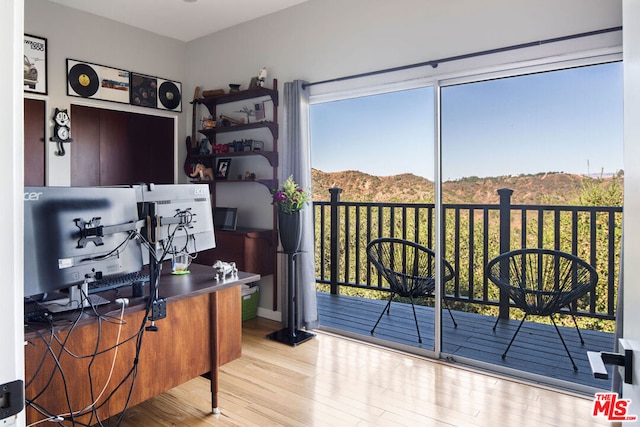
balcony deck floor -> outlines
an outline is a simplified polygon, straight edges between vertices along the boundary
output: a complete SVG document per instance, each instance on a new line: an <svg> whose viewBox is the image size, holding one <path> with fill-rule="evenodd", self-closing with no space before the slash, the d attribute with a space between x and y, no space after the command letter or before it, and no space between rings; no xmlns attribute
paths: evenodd
<svg viewBox="0 0 640 427"><path fill-rule="evenodd" d="M455 328L447 312L443 311L443 353L451 355L455 361L456 356L467 358L497 367L509 368L541 376L539 381L543 384L546 377L579 385L576 391L595 390L607 390L611 388L611 381L593 378L587 356L587 351L613 351L614 334L581 329L585 344L581 344L575 328L559 327L578 369L575 373L554 326L525 321L505 359L500 358L520 322L516 320L499 321L495 333L492 329L496 319L490 316L451 310L459 327ZM370 331L384 307L386 301L318 292L318 312L321 328L345 332L351 335L361 336L366 340L371 338ZM392 302L390 315L383 316L373 336L378 339L418 349L433 350L433 338L434 324L433 307L415 306L423 342L419 343L410 304ZM608 366L610 377L613 369Z"/></svg>

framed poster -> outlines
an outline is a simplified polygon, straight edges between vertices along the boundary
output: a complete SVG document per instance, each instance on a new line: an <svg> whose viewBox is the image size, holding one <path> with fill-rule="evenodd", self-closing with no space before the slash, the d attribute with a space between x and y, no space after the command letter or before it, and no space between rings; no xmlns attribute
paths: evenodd
<svg viewBox="0 0 640 427"><path fill-rule="evenodd" d="M25 34L24 37L24 91L29 92L47 95L47 39L41 37Z"/></svg>

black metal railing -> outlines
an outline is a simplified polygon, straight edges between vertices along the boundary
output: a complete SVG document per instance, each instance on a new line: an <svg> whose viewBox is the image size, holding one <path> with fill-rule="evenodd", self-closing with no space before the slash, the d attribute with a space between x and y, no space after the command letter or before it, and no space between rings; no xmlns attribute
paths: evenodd
<svg viewBox="0 0 640 427"><path fill-rule="evenodd" d="M528 247L540 247L565 251L586 260L597 269L599 276L598 287L581 304L571 307L570 312L577 315L599 319L614 320L620 259L622 219L622 207L538 205L511 205L512 190L500 189L500 204L443 204L442 243L443 256L454 266L455 278L447 284L445 297L450 301L482 306L498 306L500 317L508 317L510 305L507 297L487 280L484 268L492 258L509 250ZM366 259L366 244L377 237L395 237L412 240L430 248L435 246L435 206L431 204L381 203L369 202L341 202L341 189L330 189L331 200L313 202L316 244L316 283L329 284L331 293L338 294L340 286L385 291L389 291L387 286Z"/></svg>

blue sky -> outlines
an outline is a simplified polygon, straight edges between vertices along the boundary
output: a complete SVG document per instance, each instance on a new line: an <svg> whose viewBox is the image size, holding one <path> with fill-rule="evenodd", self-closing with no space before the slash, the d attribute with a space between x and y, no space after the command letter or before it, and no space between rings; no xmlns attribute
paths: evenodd
<svg viewBox="0 0 640 427"><path fill-rule="evenodd" d="M622 63L613 63L442 88L442 146L443 177L444 181L470 176L480 177L548 172L586 173L612 173L622 169ZM313 105L311 111L312 164L314 168L329 172L347 170L357 170L380 176L409 173L433 179L433 91L430 87L413 90Z"/></svg>

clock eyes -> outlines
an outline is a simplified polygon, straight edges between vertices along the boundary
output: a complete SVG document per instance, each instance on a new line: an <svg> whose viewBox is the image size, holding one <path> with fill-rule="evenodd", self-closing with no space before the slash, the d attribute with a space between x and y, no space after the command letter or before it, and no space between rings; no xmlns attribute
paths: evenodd
<svg viewBox="0 0 640 427"><path fill-rule="evenodd" d="M69 114L65 111L59 111L55 116L55 122L60 126L68 126L70 122Z"/></svg>

